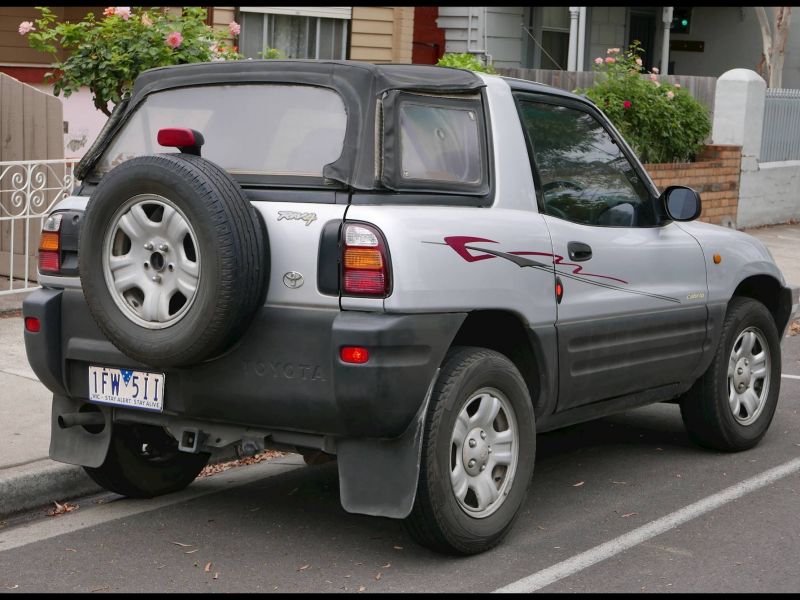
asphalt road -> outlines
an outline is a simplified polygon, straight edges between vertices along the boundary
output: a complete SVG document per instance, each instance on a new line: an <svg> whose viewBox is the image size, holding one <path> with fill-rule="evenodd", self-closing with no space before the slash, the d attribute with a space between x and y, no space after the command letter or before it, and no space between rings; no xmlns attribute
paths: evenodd
<svg viewBox="0 0 800 600"><path fill-rule="evenodd" d="M0 592L180 591L353 592L493 591L511 585L557 592L800 592L800 470L794 466L800 456L800 379L783 378L781 397L773 424L761 444L746 453L726 454L699 449L688 441L676 405L651 406L539 436L533 485L519 520L503 545L477 557L457 558L439 556L415 545L397 521L348 514L340 507L335 463L306 468L292 455L272 465L254 465L199 480L182 493L150 501L131 501L109 494L77 500L78 510L50 518L41 509L13 519L0 529ZM800 377L800 335L784 340L783 373ZM693 518L692 508L710 497L724 499ZM764 472L789 464L787 472L764 485ZM643 534L653 522L666 524L657 536ZM748 492L740 483L759 480L758 488ZM668 526L677 513L685 516L676 526ZM731 500L727 495L732 488L739 497Z"/></svg>

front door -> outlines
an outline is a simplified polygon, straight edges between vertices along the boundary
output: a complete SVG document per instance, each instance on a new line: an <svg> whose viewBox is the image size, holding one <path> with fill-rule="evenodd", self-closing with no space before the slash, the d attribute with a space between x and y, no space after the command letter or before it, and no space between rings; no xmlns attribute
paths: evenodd
<svg viewBox="0 0 800 600"><path fill-rule="evenodd" d="M581 102L544 96L519 95L518 101L534 159L537 184L541 191L540 207L552 237L555 268L564 292L558 305L557 325L559 352L559 410L685 381L697 366L706 334L706 274L703 254L698 242L673 222L664 223L654 197L648 190L630 157L605 125L601 116Z"/></svg>

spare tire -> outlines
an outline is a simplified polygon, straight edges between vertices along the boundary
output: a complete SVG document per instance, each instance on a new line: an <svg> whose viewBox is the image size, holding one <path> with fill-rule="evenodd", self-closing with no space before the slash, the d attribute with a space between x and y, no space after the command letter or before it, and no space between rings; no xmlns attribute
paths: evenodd
<svg viewBox="0 0 800 600"><path fill-rule="evenodd" d="M157 366L187 366L221 354L241 336L264 297L269 263L266 229L238 183L222 168L200 157L187 154L160 154L136 157L116 167L105 175L90 198L81 230L79 250L79 271L84 294L91 314L106 337L126 355L142 363Z"/></svg>

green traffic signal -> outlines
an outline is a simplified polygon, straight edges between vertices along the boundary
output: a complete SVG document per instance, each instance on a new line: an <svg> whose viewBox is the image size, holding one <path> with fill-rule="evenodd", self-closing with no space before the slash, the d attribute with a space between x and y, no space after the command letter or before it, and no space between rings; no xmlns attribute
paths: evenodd
<svg viewBox="0 0 800 600"><path fill-rule="evenodd" d="M687 26L689 22L688 19L682 19L681 21L681 25L685 27L686 26Z"/></svg>

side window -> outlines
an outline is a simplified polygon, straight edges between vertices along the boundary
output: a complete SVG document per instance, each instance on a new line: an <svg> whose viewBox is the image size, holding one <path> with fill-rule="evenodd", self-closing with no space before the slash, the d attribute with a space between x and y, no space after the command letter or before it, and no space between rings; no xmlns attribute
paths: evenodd
<svg viewBox="0 0 800 600"><path fill-rule="evenodd" d="M520 99L519 104L522 123L532 152L542 194L540 209L546 214L577 223L598 226L633 227L653 226L657 223L652 198L630 162L601 123L591 114L574 108Z"/></svg>
<svg viewBox="0 0 800 600"><path fill-rule="evenodd" d="M416 94L396 90L388 93L382 99L383 120L381 164L381 181L387 188L399 191L424 191L484 195L489 192L487 139L482 104L480 96L458 98Z"/></svg>

